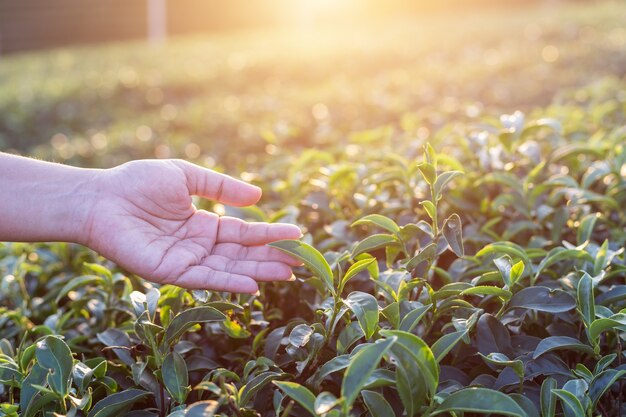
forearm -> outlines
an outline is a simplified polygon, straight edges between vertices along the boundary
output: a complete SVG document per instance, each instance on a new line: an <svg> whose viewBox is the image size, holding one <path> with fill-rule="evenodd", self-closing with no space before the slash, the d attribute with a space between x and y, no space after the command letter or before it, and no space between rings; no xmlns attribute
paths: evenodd
<svg viewBox="0 0 626 417"><path fill-rule="evenodd" d="M99 170L83 169L6 154L0 152L0 241L19 241L26 242L49 241L64 241L82 243L91 208L96 201L97 189L95 179Z"/></svg>

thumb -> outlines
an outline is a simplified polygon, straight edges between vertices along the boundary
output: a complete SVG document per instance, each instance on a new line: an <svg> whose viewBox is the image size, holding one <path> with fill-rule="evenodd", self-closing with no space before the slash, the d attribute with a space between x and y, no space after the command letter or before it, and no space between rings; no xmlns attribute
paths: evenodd
<svg viewBox="0 0 626 417"><path fill-rule="evenodd" d="M260 188L229 176L199 166L185 161L180 161L181 166L185 174L187 181L187 186L191 195L195 195L229 205L234 206L246 206L255 204L260 198L262 193Z"/></svg>

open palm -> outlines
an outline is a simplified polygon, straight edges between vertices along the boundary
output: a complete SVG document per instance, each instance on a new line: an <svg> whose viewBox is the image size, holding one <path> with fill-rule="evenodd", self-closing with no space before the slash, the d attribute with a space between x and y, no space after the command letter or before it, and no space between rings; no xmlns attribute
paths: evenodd
<svg viewBox="0 0 626 417"><path fill-rule="evenodd" d="M101 197L92 210L88 224L87 245L131 272L152 281L177 285L187 288L252 293L258 290L257 281L288 280L291 276L291 267L300 264L287 255L265 244L282 239L298 239L301 235L299 228L288 224L253 223L196 209L190 195L196 195L234 206L244 206L257 203L262 191L257 187L181 160L140 160L125 164L102 173Z"/></svg>

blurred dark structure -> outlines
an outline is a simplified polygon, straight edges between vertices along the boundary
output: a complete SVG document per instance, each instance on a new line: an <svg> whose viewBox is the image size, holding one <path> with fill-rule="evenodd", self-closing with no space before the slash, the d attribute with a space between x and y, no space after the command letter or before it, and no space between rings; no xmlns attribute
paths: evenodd
<svg viewBox="0 0 626 417"><path fill-rule="evenodd" d="M423 13L427 11L484 7L501 7L522 6L532 3L555 3L586 0L338 0L334 3L328 0L69 0L0 0L0 54L59 46L147 38L151 36L156 39L169 35L229 30L256 27L269 27L293 21L298 12L317 12L314 18L318 20L339 19L332 14L334 10L343 8L350 11L342 15L341 19L379 18L395 14ZM327 4L324 10L310 5L320 1ZM348 3L353 4L349 9L344 6Z"/></svg>

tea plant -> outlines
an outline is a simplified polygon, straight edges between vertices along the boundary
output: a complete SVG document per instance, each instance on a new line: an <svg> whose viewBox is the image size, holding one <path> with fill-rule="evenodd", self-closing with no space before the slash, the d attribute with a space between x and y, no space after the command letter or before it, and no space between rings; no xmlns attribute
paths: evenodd
<svg viewBox="0 0 626 417"><path fill-rule="evenodd" d="M39 133L64 127L82 132L65 142L57 137L52 147L23 148L41 155L65 155L69 161L104 166L120 158L153 157L166 143L174 157L188 150L187 135L231 136L235 124L246 140L206 147L232 172L262 187L265 195L259 207L231 208L199 201L199 207L254 221L289 222L302 226L305 236L300 241L279 241L271 245L303 261L295 270L296 282L262 284L260 296L186 290L172 286L157 286L132 275L80 245L0 243L0 416L87 416L88 417L274 416L626 416L626 84L618 76L559 90L550 105L542 84L520 72L535 74L529 56L503 57L503 66L520 72L477 71L475 77L461 78L469 67L451 65L471 53L459 39L458 57L442 60L462 85L456 91L465 100L477 91L493 92L485 105L444 99L449 86L445 76L432 69L432 51L393 60L373 46L369 50L381 63L364 60L358 77L345 83L347 100L357 102L358 118L334 91L302 76L298 66L284 56L276 61L302 86L297 98L267 93L275 87L272 76L257 84L275 61L251 63L247 75L234 80L231 73L193 80L176 66L163 63L164 85L152 85L158 77L137 63L137 85L128 73L103 73L99 92L120 103L102 120L96 116L71 124L71 113L47 114L12 83L0 88L0 143L15 130ZM613 49L621 32L609 33L615 18L602 7L592 12L601 14L595 39L581 16L572 22L586 28L584 48L559 26L545 33L565 52L582 57L580 66L552 69L549 79L587 79L601 69L622 68L623 55ZM252 95L239 104L249 114L225 115L216 110L210 123L203 109L222 106L199 87L205 81L221 95L223 83L231 95L244 91ZM311 109L305 96L321 102L318 90L331 91L330 116L314 126L298 117ZM64 91L85 91L85 95L71 96L68 109L77 103L89 113L93 92L63 72ZM131 122L107 125L105 120L133 115L132 133L141 119L143 139L129 147L122 144ZM22 74L14 68L33 62L47 69L36 55L13 58L0 70L21 80ZM430 104L425 86L412 90L410 79L430 81L443 98ZM143 99L160 87L166 100L180 100L147 105ZM480 52L506 31L475 41ZM58 100L55 88L41 87L46 100ZM498 116L513 104L526 110ZM79 152L88 132L91 152ZM131 54L135 49L109 51L107 56ZM361 95L363 83L373 88L371 97ZM209 164L208 154L188 153ZM89 130L104 123L108 134ZM504 100L519 91L519 103ZM382 75L373 82L368 68ZM181 42L196 53L198 46Z"/></svg>

